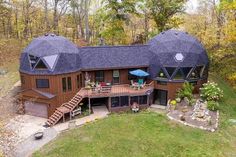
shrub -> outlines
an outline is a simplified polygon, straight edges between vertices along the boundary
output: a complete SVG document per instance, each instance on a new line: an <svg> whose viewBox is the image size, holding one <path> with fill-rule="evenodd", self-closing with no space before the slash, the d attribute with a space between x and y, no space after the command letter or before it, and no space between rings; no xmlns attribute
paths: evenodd
<svg viewBox="0 0 236 157"><path fill-rule="evenodd" d="M170 104L175 106L177 104L176 100L172 100L170 103Z"/></svg>
<svg viewBox="0 0 236 157"><path fill-rule="evenodd" d="M178 97L182 99L185 97L187 97L189 101L190 100L191 101L193 97L193 94L192 93L194 88L193 85L188 82L186 82L182 85L184 86L179 90L178 89L177 96Z"/></svg>
<svg viewBox="0 0 236 157"><path fill-rule="evenodd" d="M219 103L215 101L208 101L207 104L207 108L212 111L215 111L219 109Z"/></svg>
<svg viewBox="0 0 236 157"><path fill-rule="evenodd" d="M208 81L207 83L203 84L203 86L204 87L200 88L200 96L204 99L208 101L219 101L223 96L223 91L219 88L217 83L211 82Z"/></svg>
<svg viewBox="0 0 236 157"><path fill-rule="evenodd" d="M181 102L181 98L178 97L174 100L176 100L176 102L180 103Z"/></svg>

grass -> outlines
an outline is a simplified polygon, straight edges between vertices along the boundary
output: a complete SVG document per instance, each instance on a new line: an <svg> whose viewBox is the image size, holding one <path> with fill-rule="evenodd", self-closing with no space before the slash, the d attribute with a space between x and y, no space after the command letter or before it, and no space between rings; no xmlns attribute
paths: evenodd
<svg viewBox="0 0 236 157"><path fill-rule="evenodd" d="M175 156L182 157L197 157L201 156L208 157L213 157L236 156L236 127L228 123L228 118L236 118L236 104L234 103L236 100L236 95L231 89L223 80L211 78L216 82L219 83L220 87L224 90L225 95L224 99L221 103L221 112L220 127L218 131L214 133L212 133L180 125L170 121L166 117L166 116L151 112L142 112L138 114L111 114L108 118L92 123L86 125L80 128L63 133L55 140L51 142L38 151L34 153L33 157L62 157L67 156L74 157L78 155L82 157L97 156L107 156L118 157L123 156L152 157L156 156L171 157Z"/></svg>

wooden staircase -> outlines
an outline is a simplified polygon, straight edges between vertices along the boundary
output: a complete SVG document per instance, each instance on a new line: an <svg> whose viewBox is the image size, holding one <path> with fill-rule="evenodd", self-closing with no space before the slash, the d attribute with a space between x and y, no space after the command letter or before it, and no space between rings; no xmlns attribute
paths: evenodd
<svg viewBox="0 0 236 157"><path fill-rule="evenodd" d="M63 117L65 113L69 113L74 110L77 105L79 105L79 104L83 98L84 97L80 95L79 92L68 102L63 104L55 110L55 111L49 118L46 123L47 126L52 126L56 124L62 117L63 119Z"/></svg>

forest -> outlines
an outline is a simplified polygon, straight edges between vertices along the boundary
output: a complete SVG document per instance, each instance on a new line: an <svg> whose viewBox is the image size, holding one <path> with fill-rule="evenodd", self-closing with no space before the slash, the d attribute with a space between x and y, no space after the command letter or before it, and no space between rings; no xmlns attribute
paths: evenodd
<svg viewBox="0 0 236 157"><path fill-rule="evenodd" d="M16 64L13 68L16 72L17 70L19 55L23 49L33 38L49 32L67 37L79 46L94 45L122 45L143 44L155 35L168 29L180 29L188 32L200 40L206 48L210 58L211 64L211 72L216 73L232 85L236 91L236 0L199 0L196 9L187 12L187 6L188 0L0 0L0 71L5 68L9 71L9 65Z"/></svg>

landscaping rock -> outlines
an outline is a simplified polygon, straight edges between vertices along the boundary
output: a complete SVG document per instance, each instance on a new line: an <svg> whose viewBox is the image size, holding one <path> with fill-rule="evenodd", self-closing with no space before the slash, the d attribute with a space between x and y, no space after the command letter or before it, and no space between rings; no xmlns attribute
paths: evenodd
<svg viewBox="0 0 236 157"><path fill-rule="evenodd" d="M229 119L229 122L235 125L236 125L236 119Z"/></svg>
<svg viewBox="0 0 236 157"><path fill-rule="evenodd" d="M0 75L6 75L7 74L7 70L1 69L0 70Z"/></svg>

